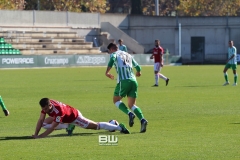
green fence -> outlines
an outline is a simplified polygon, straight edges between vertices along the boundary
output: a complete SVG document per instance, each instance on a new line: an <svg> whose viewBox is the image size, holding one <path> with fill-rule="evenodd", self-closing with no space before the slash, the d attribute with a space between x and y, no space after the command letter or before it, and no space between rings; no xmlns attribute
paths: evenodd
<svg viewBox="0 0 240 160"><path fill-rule="evenodd" d="M21 68L42 67L58 67L79 66L106 66L108 63L109 59L109 55L33 55L29 56L25 55L1 55L0 58L0 68ZM154 61L149 59L150 55L148 54L136 54L138 55L133 55L136 61L141 65L153 65ZM177 56L164 55L164 64L167 65L171 63L181 63L181 58Z"/></svg>

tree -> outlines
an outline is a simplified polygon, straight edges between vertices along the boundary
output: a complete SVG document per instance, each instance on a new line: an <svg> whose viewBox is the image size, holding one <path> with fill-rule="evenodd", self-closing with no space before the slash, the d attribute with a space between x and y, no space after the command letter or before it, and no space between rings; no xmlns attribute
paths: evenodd
<svg viewBox="0 0 240 160"><path fill-rule="evenodd" d="M180 15L191 16L224 16L228 14L229 15L236 16L238 11L240 7L240 1L238 0L180 0L180 5L178 6L178 10Z"/></svg>
<svg viewBox="0 0 240 160"><path fill-rule="evenodd" d="M159 0L159 15L162 16L169 16L173 13L171 12L175 12L178 5L179 5L180 1L178 0ZM143 13L146 15L155 15L155 0L151 1L147 0L143 0L143 2L142 2L144 7L143 8Z"/></svg>
<svg viewBox="0 0 240 160"><path fill-rule="evenodd" d="M54 6L53 5L52 0L25 0L26 4L25 6L25 10L54 10Z"/></svg>
<svg viewBox="0 0 240 160"><path fill-rule="evenodd" d="M35 1L37 0L26 0L27 3L26 10L33 9L37 10L39 5L40 6L39 9L42 10L49 10L62 11L81 12L96 12L105 13L108 9L106 0L41 0ZM39 1L39 3L38 5L38 1Z"/></svg>
<svg viewBox="0 0 240 160"><path fill-rule="evenodd" d="M58 1L60 0L52 0L52 2L54 6L55 10L62 11L82 12L96 12L105 13L108 9L106 0L61 0L61 2Z"/></svg>
<svg viewBox="0 0 240 160"><path fill-rule="evenodd" d="M0 9L14 10L23 9L24 7L25 1L23 0L0 0Z"/></svg>
<svg viewBox="0 0 240 160"><path fill-rule="evenodd" d="M131 14L137 14L142 15L142 0L131 0Z"/></svg>

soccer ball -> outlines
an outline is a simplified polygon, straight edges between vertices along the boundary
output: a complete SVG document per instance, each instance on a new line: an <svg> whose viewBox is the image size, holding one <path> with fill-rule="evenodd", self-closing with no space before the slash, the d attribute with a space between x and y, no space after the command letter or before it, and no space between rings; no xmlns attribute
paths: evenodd
<svg viewBox="0 0 240 160"><path fill-rule="evenodd" d="M110 120L109 123L115 125L119 125L119 123L115 120ZM115 132L115 130L108 130L111 132Z"/></svg>

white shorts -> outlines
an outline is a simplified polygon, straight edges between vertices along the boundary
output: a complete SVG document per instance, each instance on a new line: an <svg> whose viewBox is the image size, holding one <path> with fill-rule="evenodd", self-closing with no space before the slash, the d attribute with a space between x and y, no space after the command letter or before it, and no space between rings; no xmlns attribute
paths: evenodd
<svg viewBox="0 0 240 160"><path fill-rule="evenodd" d="M83 116L82 115L80 111L78 109L78 117L70 124L73 124L80 127L84 128L88 127L89 123L94 121L88 119Z"/></svg>
<svg viewBox="0 0 240 160"><path fill-rule="evenodd" d="M154 63L154 71L160 72L161 71L161 67L160 62L156 62L158 63Z"/></svg>

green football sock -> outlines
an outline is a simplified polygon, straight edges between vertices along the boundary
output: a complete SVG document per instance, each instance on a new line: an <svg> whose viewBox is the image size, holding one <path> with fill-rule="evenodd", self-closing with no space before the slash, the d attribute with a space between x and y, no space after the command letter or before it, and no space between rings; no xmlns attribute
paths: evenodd
<svg viewBox="0 0 240 160"><path fill-rule="evenodd" d="M226 82L228 82L228 74L226 72L224 75Z"/></svg>
<svg viewBox="0 0 240 160"><path fill-rule="evenodd" d="M236 73L234 76L234 82L237 83L238 77L238 75Z"/></svg>
<svg viewBox="0 0 240 160"><path fill-rule="evenodd" d="M124 103L120 103L118 108L126 114L129 114L127 113L131 112L126 106Z"/></svg>
<svg viewBox="0 0 240 160"><path fill-rule="evenodd" d="M139 120L143 119L144 117L142 112L140 108L136 107L133 111L135 113Z"/></svg>
<svg viewBox="0 0 240 160"><path fill-rule="evenodd" d="M7 109L3 101L1 95L0 98L0 104L3 110L7 110Z"/></svg>

